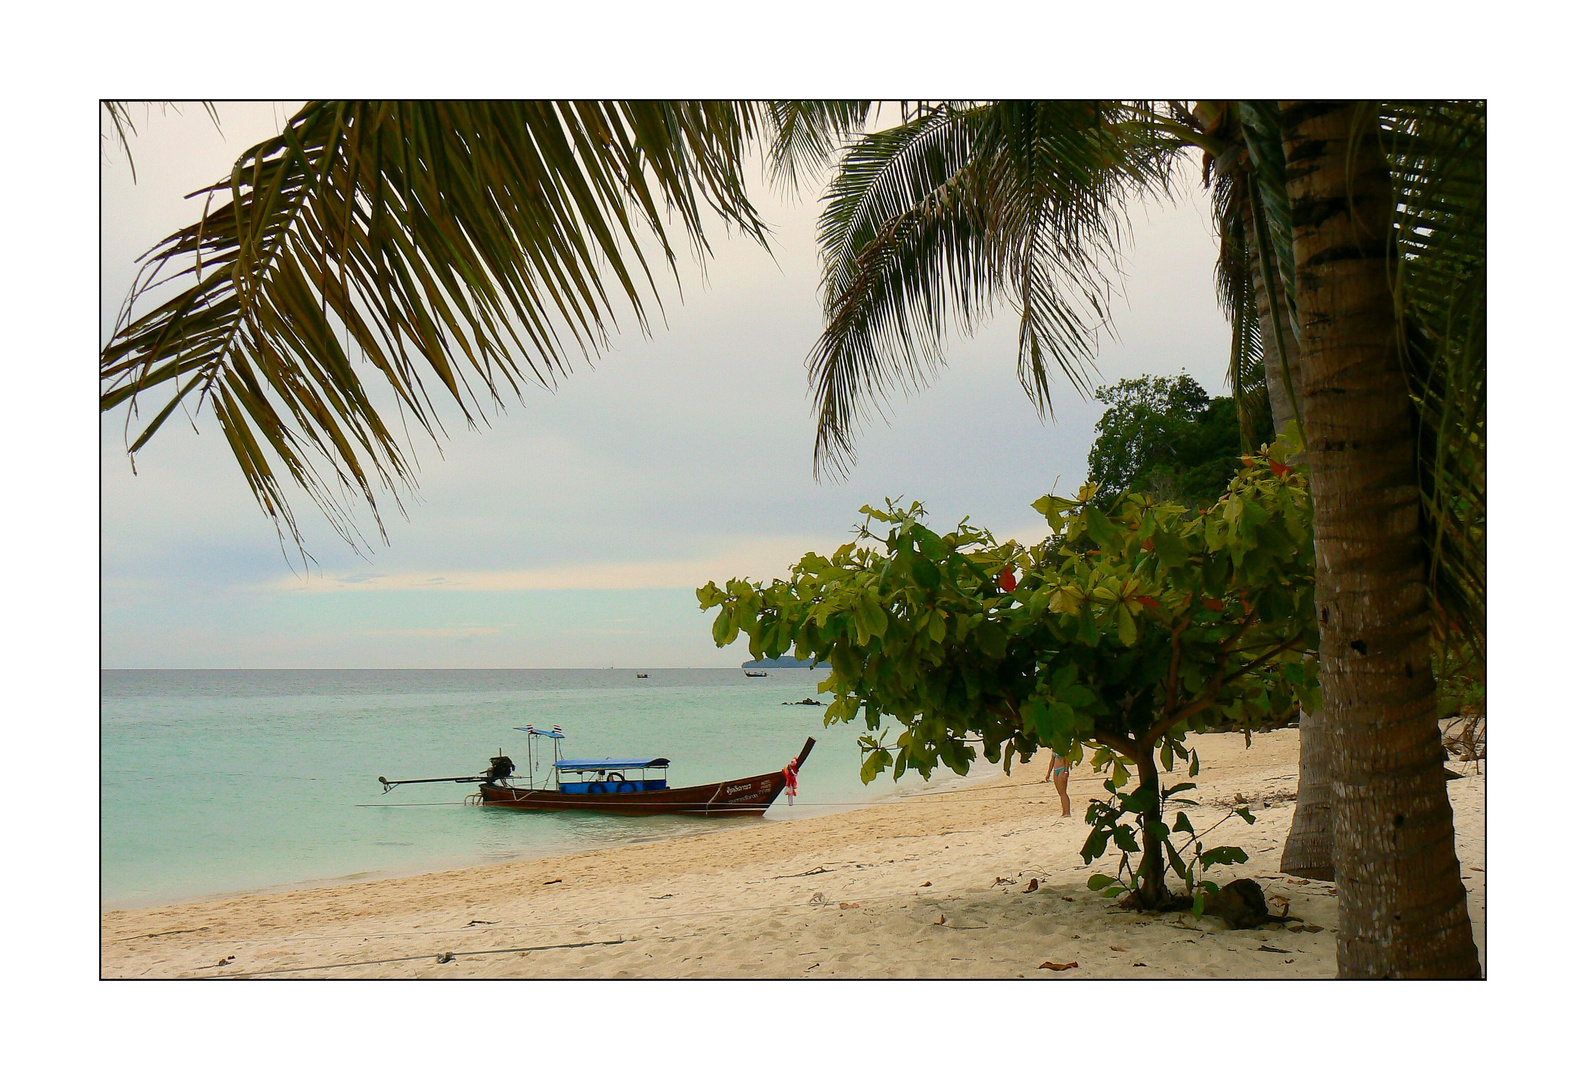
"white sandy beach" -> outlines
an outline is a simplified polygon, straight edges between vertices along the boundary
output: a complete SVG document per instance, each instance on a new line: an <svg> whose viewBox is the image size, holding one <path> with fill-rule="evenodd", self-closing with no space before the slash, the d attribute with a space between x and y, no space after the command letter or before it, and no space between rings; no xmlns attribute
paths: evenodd
<svg viewBox="0 0 1586 1080"><path fill-rule="evenodd" d="M1297 730L1258 734L1249 750L1238 734L1195 737L1202 764L1195 823L1201 829L1225 817L1236 796L1252 801L1254 825L1232 817L1211 834L1210 843L1242 845L1251 861L1213 878L1251 877L1261 884L1271 905L1302 921L1231 931L1219 918L1129 913L1085 887L1090 874L1116 866L1115 855L1087 868L1077 855L1087 830L1081 819L1088 796L1101 793L1101 779L1082 765L1069 786L1076 816L1060 820L1056 793L1041 781L1045 756L984 784L899 798L842 814L753 825L650 844L408 877L101 914L101 974L107 978L967 978L971 979L1176 978L1329 978L1335 974L1336 899L1331 884L1288 877L1277 870L1296 790ZM1468 777L1448 784L1470 911L1485 967L1485 776L1458 762ZM1078 965L1054 972L1042 963Z"/></svg>

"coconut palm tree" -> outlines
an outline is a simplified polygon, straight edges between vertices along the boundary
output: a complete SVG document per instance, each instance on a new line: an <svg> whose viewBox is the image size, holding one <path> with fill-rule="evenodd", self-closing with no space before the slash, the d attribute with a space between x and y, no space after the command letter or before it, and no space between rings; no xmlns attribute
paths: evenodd
<svg viewBox="0 0 1586 1080"><path fill-rule="evenodd" d="M1293 226L1294 294L1301 347L1300 381L1316 517L1317 591L1321 676L1334 778L1334 853L1340 903L1339 971L1346 976L1480 976L1454 842L1431 666L1432 620L1426 551L1422 540L1416 404L1407 389L1392 278L1384 269L1399 259L1392 218L1399 197L1379 135L1379 116L1359 102L1283 102L1281 116Z"/></svg>
<svg viewBox="0 0 1586 1080"><path fill-rule="evenodd" d="M1439 648L1470 652L1484 664L1485 556L1485 399L1484 364L1485 166L1484 109L1480 102L1411 102L1374 105L1369 126L1387 163L1395 195L1393 286L1402 373L1408 378L1415 415L1422 537L1429 565L1434 636ZM1226 140L1229 148L1215 158L1216 200L1225 246L1218 279L1235 330L1230 379L1238 396L1242 373L1262 370L1279 428L1298 402L1289 362L1300 355L1293 333L1295 261L1282 136L1276 102L1202 103L1195 111L1209 135ZM1331 758L1323 749L1322 718L1302 713L1299 787L1295 815L1280 864L1284 872L1332 879ZM1260 348L1251 348L1254 335L1240 332L1242 317L1260 321ZM1241 304L1260 308L1244 315Z"/></svg>
<svg viewBox="0 0 1586 1080"><path fill-rule="evenodd" d="M1204 171L1211 190L1222 244L1216 273L1219 297L1233 327L1229 382L1240 408L1247 444L1257 443L1266 428L1280 432L1299 419L1296 384L1299 350L1290 316L1289 293L1279 266L1279 250L1293 265L1281 139L1274 102L1198 102L1193 115L1204 133L1226 145L1218 154L1206 153ZM1332 773L1321 714L1302 710L1298 720L1300 749L1295 810L1280 861L1280 870L1297 876L1326 880L1334 879L1331 808Z"/></svg>
<svg viewBox="0 0 1586 1080"><path fill-rule="evenodd" d="M1338 950L1342 975L1479 975L1452 835L1441 767L1426 764L1440 750L1428 664L1434 628L1445 638L1459 620L1479 638L1485 599L1479 528L1484 505L1484 233L1481 109L1426 105L1351 107L1356 149L1367 144L1379 163L1377 232L1347 238L1368 252L1352 264L1375 283L1368 322L1352 306L1369 294L1328 292L1312 271L1339 253L1313 244L1316 207L1342 205L1358 174L1333 168L1342 180L1321 197L1296 187L1295 154L1307 148L1269 103L1238 103L1251 163L1237 220L1257 254L1238 289L1234 371L1247 371L1239 352L1264 337L1268 398L1294 403L1311 454L1327 454L1316 502L1330 501L1330 529L1361 514L1360 486L1375 482L1368 458L1338 458L1333 432L1374 432L1371 445L1398 455L1397 486L1381 498L1400 499L1390 533L1383 521L1354 548L1360 593L1341 594L1342 574L1317 610L1324 629L1324 706L1346 709L1339 722L1313 717L1305 741L1313 794L1328 795L1325 766L1335 765L1331 802L1349 806L1332 829L1346 905ZM822 221L828 327L809 359L818 415L817 462L839 471L853 451L852 432L864 401L928 377L937 359L944 312L971 326L997 294L1017 305L1021 315L1020 375L1037 406L1044 405L1047 360L1054 358L1072 376L1088 357L1079 328L1086 306L1098 309L1097 274L1119 233L1122 193L1150 191L1163 173L1161 134L1201 148L1215 159L1232 149L1183 105L1156 107L1107 102L1086 112L1068 102L1061 111L1042 105L961 108L944 104L929 115L862 139L846 154ZM1337 652L1338 604L1371 610L1375 588L1392 588L1411 609L1387 653L1419 680L1401 703L1418 759L1378 743L1383 672ZM1251 334L1252 277L1261 281L1277 317L1296 327L1329 327L1348 341L1368 330L1378 343L1370 388L1338 381L1337 366L1355 363L1324 336L1301 333L1291 362L1282 326ZM1074 165L1066 184L1019 184L1019 162ZM1321 578L1341 554L1317 527ZM1393 850L1414 829L1415 857L1395 860ZM1400 766L1416 771L1413 792L1396 788ZM1313 431L1309 409L1319 396L1330 403ZM1399 576L1376 578L1368 571L1386 558ZM1348 637L1347 652L1378 647L1362 637Z"/></svg>

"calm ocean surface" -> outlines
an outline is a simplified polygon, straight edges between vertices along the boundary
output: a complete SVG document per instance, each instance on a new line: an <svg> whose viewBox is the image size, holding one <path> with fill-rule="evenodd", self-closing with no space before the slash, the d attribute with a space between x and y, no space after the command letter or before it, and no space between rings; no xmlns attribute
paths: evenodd
<svg viewBox="0 0 1586 1080"><path fill-rule="evenodd" d="M337 882L605 847L752 824L667 817L628 818L582 813L518 813L465 806L471 784L413 785L382 795L377 779L477 774L500 747L527 772L524 724L564 727L566 757L667 756L672 786L684 786L770 771L789 763L809 734L817 738L792 807L781 796L766 820L837 812L921 787L917 777L860 784L854 727L822 728L823 709L781 704L813 696L824 672L775 668L767 679L752 679L733 669L653 669L643 681L631 670L106 670L101 681L101 906L133 907L297 884ZM930 788L959 781L950 772L933 776Z"/></svg>

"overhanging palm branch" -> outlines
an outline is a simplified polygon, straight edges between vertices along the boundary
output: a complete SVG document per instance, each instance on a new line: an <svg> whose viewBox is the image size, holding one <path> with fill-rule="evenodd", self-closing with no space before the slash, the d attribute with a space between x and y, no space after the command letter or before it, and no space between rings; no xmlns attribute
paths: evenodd
<svg viewBox="0 0 1586 1080"><path fill-rule="evenodd" d="M814 177L824 177L838 149L862 133L874 103L869 101L777 101L765 102L762 107L765 145L764 154L767 170L773 179L791 190L797 190Z"/></svg>
<svg viewBox="0 0 1586 1080"><path fill-rule="evenodd" d="M125 157L134 182L136 182L136 164L131 148L131 140L137 133L137 125L132 112L132 103L123 101L104 101L102 104L116 143ZM203 108L219 132L220 123L218 114L212 102L200 102ZM180 112L180 104L173 102L159 102L161 112L171 107ZM153 103L145 102L145 110ZM108 135L102 135L102 142L107 139Z"/></svg>
<svg viewBox="0 0 1586 1080"><path fill-rule="evenodd" d="M1297 311L1295 307L1295 269L1290 209L1287 192L1286 167L1277 102L1269 100L1243 100L1238 102L1239 134L1241 144L1249 156L1253 205L1261 208L1260 218L1269 241L1274 273L1279 277L1290 318L1297 323Z"/></svg>
<svg viewBox="0 0 1586 1080"><path fill-rule="evenodd" d="M1214 279L1219 303L1232 328L1228 381L1239 415L1243 449L1252 450L1271 435L1272 420L1265 375L1264 345L1256 288L1252 270L1252 245L1245 228L1249 197L1247 176L1240 166L1241 145L1236 143L1214 157L1208 155L1206 179L1212 195L1213 216L1218 226L1220 244Z"/></svg>
<svg viewBox="0 0 1586 1080"><path fill-rule="evenodd" d="M681 233L698 255L708 250L703 225L712 212L764 242L762 227L741 186L741 160L757 119L747 103L593 102L315 102L302 109L279 136L249 150L208 196L224 200L150 252L101 362L103 410L129 402L128 450L134 455L180 407L194 413L209 404L260 506L301 545L280 470L305 490L345 538L355 540L355 499L367 506L382 529L375 492L411 486L412 464L360 374L359 358L371 362L396 400L394 413L435 437L441 422L429 392L436 381L469 423L530 380L552 386L574 358L602 349L619 309L647 325L646 299L659 300L646 243L676 272L671 237ZM142 397L163 395L151 418L141 416ZM132 311L153 296L155 307L135 318Z"/></svg>
<svg viewBox="0 0 1586 1080"><path fill-rule="evenodd" d="M1287 407L1272 406L1273 414L1300 416L1297 335L1291 331L1298 326L1292 223L1286 183L1286 166L1276 101L1259 100L1237 102L1238 137L1248 167L1241 193L1248 203L1243 219L1248 243L1254 254L1252 274L1259 275L1259 287L1269 300L1272 324L1263 347L1273 354L1267 358L1269 368L1277 377L1268 381L1269 397L1279 384ZM1298 427L1302 447L1306 441L1303 424Z"/></svg>
<svg viewBox="0 0 1586 1080"><path fill-rule="evenodd" d="M1027 394L1043 413L1050 408L1050 368L1054 364L1083 389L1117 276L1116 258L1126 238L1125 201L1133 194L1167 195L1171 155L1181 144L1152 125L1149 111L1121 103L1013 102L969 106L946 103L918 112L902 124L857 140L844 154L820 222L827 327L808 360L817 420L816 471L846 471L857 425L890 390L913 390L932 378L942 360L948 319L967 333L1003 301L1020 311L1018 374Z"/></svg>
<svg viewBox="0 0 1586 1080"><path fill-rule="evenodd" d="M1486 158L1484 102L1388 102L1383 108L1383 145L1398 192L1394 291L1411 394L1417 406L1423 530L1431 561L1430 585L1439 629L1445 638L1463 635L1485 659L1486 509L1486 271Z"/></svg>

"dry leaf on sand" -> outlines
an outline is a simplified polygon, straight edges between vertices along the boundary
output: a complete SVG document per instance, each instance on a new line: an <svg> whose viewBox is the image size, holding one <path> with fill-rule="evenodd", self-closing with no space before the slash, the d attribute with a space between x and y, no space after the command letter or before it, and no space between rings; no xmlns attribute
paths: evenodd
<svg viewBox="0 0 1586 1080"><path fill-rule="evenodd" d="M1043 962L1038 969L1047 969L1055 971L1061 971L1075 969L1079 966L1076 961L1061 964L1050 962Z"/></svg>

